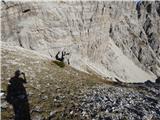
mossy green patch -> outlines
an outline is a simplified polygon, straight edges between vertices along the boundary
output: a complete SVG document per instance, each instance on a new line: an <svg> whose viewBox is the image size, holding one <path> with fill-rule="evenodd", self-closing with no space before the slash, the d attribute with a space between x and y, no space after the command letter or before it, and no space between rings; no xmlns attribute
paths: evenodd
<svg viewBox="0 0 160 120"><path fill-rule="evenodd" d="M65 63L61 61L53 61L53 63L54 63L60 67L63 68L65 67Z"/></svg>

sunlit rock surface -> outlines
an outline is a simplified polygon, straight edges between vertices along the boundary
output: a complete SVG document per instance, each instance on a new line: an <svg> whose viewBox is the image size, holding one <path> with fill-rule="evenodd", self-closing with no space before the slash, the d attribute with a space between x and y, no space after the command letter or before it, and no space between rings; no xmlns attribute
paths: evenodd
<svg viewBox="0 0 160 120"><path fill-rule="evenodd" d="M144 81L148 79L152 80L160 75L160 2L143 2L136 4L136 2L119 2L87 1L89 2L81 1L74 2L60 1L58 2L53 1L49 2L2 2L1 7L1 41L2 41L9 45L20 46L26 49L32 50L45 55L54 59L54 58L58 51L64 50L71 53L70 56L70 64L77 69L88 72L94 72L103 76L111 78L114 80L116 78L122 81L133 82Z"/></svg>

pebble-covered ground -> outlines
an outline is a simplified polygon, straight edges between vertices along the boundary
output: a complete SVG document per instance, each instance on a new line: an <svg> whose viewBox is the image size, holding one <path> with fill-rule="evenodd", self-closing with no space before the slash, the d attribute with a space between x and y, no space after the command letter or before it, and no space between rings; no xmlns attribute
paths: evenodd
<svg viewBox="0 0 160 120"><path fill-rule="evenodd" d="M2 79L1 83L2 83L1 93L5 93L1 97L1 112L2 120L14 120L14 115L12 106L6 102L5 98L6 96L6 90L8 83L9 78L13 76L15 69L20 68L26 75L28 84L25 86L28 96L30 108L30 112L32 120L160 120L160 85L147 81L146 83L132 84L122 84L108 81L98 77L94 75L90 75L76 70L70 67L71 66L66 66L63 68L60 67L52 61L45 58L45 59L33 53L20 49L14 48L2 47Z"/></svg>
<svg viewBox="0 0 160 120"><path fill-rule="evenodd" d="M106 85L97 87L93 87L92 89L88 90L86 94L83 96L79 96L80 103L78 107L78 111L81 111L83 117L86 117L86 119L99 120L160 120L160 86L156 86L154 85L150 87L144 84L142 84L139 88L135 85L130 85L135 88L122 87L118 86L119 87L114 86L110 86Z"/></svg>

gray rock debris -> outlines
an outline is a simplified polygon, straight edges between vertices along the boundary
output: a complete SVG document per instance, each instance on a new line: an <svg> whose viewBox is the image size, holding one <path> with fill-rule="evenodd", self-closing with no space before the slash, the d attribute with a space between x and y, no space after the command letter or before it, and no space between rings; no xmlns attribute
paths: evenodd
<svg viewBox="0 0 160 120"><path fill-rule="evenodd" d="M82 96L79 96L79 100L80 104L77 108L81 113L81 115L82 119L86 119L83 117L86 116L93 120L120 120L124 119L133 120L145 120L149 118L153 119L158 120L160 119L160 97L158 96L151 96L154 94L160 94L160 86L156 88L153 86L151 90L150 87L149 87L143 84L146 88L148 90L153 91L151 92L149 92L140 88L142 90L135 90L139 87L136 85L129 85L133 87L133 86L136 88L116 87L111 86L103 85L105 86L94 87L90 90L87 91L86 95ZM73 113L76 113L76 110L72 109ZM152 93L154 91L156 93Z"/></svg>

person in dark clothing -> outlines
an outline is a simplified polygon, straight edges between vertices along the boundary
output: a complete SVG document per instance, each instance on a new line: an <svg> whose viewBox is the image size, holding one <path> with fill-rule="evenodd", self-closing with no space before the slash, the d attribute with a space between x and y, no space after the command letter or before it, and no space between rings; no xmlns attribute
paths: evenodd
<svg viewBox="0 0 160 120"><path fill-rule="evenodd" d="M60 52L59 50L55 57L57 61L58 59L59 61L59 56Z"/></svg>
<svg viewBox="0 0 160 120"><path fill-rule="evenodd" d="M56 55L55 57L57 61L58 60L62 62L64 62L64 57L65 55L63 51L62 52L61 58L60 56L59 58L60 50Z"/></svg>
<svg viewBox="0 0 160 120"><path fill-rule="evenodd" d="M10 79L9 81L10 85L9 83L7 90L7 95L6 99L8 103L10 103L13 107L15 115L15 120L31 120L30 117L29 109L29 105L26 91L24 86L22 85L26 83L27 83L26 80L25 74L23 72L21 73L18 69L15 73L15 76ZM23 78L19 76L22 75L23 75Z"/></svg>
<svg viewBox="0 0 160 120"><path fill-rule="evenodd" d="M60 51L56 54L56 57L55 55L56 60L58 60L62 62L64 62L64 59L66 59L69 66L70 62L69 59L70 55L71 54L64 51L62 51L61 57L59 57Z"/></svg>

